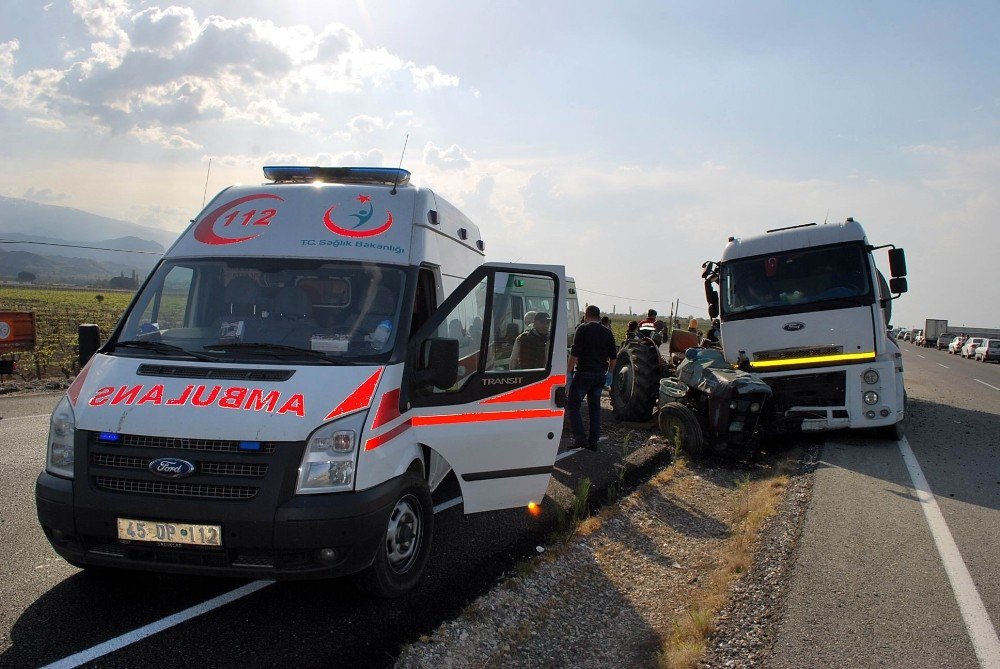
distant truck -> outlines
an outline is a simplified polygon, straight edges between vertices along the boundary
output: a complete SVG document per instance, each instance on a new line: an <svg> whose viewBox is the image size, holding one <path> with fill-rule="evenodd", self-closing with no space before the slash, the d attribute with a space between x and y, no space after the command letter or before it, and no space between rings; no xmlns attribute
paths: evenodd
<svg viewBox="0 0 1000 669"><path fill-rule="evenodd" d="M895 438L902 437L905 408L902 355L898 346L887 334L892 300L907 290L904 250L893 247L888 253L892 280L888 283L876 266L872 252L880 247L870 245L861 224L849 217L844 223L817 226L812 224L772 230L763 235L741 239L731 237L719 262L706 262L703 275L711 318L720 317L723 354L728 363L755 373L773 389L773 397L765 409L768 431L821 431L845 428L875 428Z"/></svg>
<svg viewBox="0 0 1000 669"><path fill-rule="evenodd" d="M947 319L926 319L924 331L924 346L935 346L939 337L948 332L948 323Z"/></svg>

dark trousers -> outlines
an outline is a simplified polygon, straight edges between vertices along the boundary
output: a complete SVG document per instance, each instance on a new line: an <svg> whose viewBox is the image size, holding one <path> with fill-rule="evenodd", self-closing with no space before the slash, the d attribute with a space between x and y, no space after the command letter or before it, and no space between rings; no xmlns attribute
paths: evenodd
<svg viewBox="0 0 1000 669"><path fill-rule="evenodd" d="M600 435L600 417L601 407L600 402L605 380L605 372L584 372L576 371L568 389L567 409L569 416L570 426L577 445L589 444L597 445ZM585 396L588 404L590 429L589 440L585 434L581 412L581 406Z"/></svg>

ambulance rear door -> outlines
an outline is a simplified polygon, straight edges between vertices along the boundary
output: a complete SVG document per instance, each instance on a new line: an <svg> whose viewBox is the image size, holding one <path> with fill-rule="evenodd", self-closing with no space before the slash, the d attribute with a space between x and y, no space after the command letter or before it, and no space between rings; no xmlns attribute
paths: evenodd
<svg viewBox="0 0 1000 669"><path fill-rule="evenodd" d="M414 335L409 344L401 408L418 442L444 457L458 476L466 512L510 508L542 501L554 465L563 425L567 359L566 284L563 266L488 264L475 270ZM458 340L458 372L453 384L442 389L426 381L435 368L430 352L443 348L454 350L453 340ZM543 324L528 333L511 304L530 287L535 311L549 314L548 328ZM519 347L525 351L516 361L510 357L516 338L522 337Z"/></svg>

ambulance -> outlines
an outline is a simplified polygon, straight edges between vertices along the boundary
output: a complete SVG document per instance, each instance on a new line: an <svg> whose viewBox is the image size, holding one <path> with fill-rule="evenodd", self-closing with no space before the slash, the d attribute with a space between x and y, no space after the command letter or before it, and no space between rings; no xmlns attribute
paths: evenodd
<svg viewBox="0 0 1000 669"><path fill-rule="evenodd" d="M529 506L542 502L559 447L565 405L567 313L579 313L561 266L485 263L485 243L476 225L433 191L411 185L406 169L264 167L266 184L228 187L213 199L158 263L103 346L80 354L89 360L52 414L45 469L36 480L37 513L43 531L57 553L73 565L254 578L313 578L356 574L360 585L377 596L398 597L414 588L424 574L434 535L433 492L449 477L457 481L465 513ZM528 308L551 305L545 367L512 370L510 352Z"/></svg>

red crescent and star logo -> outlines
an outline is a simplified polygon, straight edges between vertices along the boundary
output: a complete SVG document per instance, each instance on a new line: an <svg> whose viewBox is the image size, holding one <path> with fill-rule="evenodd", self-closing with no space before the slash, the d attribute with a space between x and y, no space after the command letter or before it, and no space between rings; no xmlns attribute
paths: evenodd
<svg viewBox="0 0 1000 669"><path fill-rule="evenodd" d="M375 228L365 229L374 215L374 208L371 196L360 193L355 199L362 207L355 213L345 214L346 218L356 218L356 223L348 227L339 224L333 220L333 214L339 205L332 205L324 214L324 223L329 230L338 235L354 238L374 237L383 233L390 229L393 223L393 217L390 211L386 210L387 219Z"/></svg>
<svg viewBox="0 0 1000 669"><path fill-rule="evenodd" d="M258 237L261 233L257 233L239 237L225 237L216 233L215 225L221 216L230 210L234 210L227 219L222 227L227 227L239 217L240 211L235 208L247 202L263 199L269 199L283 201L281 197L271 194L261 193L241 197L222 205L211 212L197 224L194 230L194 236L197 241L212 245L228 245L247 241ZM253 209L243 215L243 220L237 225L241 227L254 226L267 226L276 212L273 208L259 212Z"/></svg>

